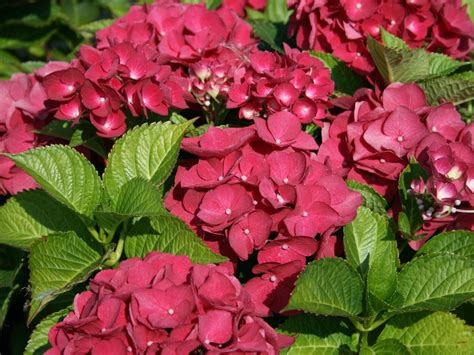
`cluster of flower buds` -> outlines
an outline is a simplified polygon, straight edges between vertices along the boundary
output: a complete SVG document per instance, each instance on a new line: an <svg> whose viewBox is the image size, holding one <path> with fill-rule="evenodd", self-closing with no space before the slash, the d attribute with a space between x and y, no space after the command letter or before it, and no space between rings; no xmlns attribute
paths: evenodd
<svg viewBox="0 0 474 355"><path fill-rule="evenodd" d="M223 266L192 264L188 257L152 252L143 259L133 258L122 262L118 268L99 272L90 282L90 289L77 295L74 301L74 310L62 321L54 326L48 334L52 348L45 353L49 355L93 353L102 354L186 354L205 351L210 354L230 353L235 354L278 354L280 349L288 346L293 342L291 337L280 335L262 319L256 315L255 308L249 295L229 269Z"/></svg>
<svg viewBox="0 0 474 355"><path fill-rule="evenodd" d="M10 80L0 82L0 152L9 153L20 153L41 144L41 140L39 136L35 134L35 130L40 129L46 122L45 108L43 102L46 96L41 85L38 80L42 74L44 75L49 67L45 67L35 75L31 74L14 74ZM22 170L15 166L12 160L0 155L0 194L14 194L22 190L35 187L36 185L33 179Z"/></svg>
<svg viewBox="0 0 474 355"><path fill-rule="evenodd" d="M290 36L296 36L298 47L305 49L312 49L332 53L358 71L365 74L372 72L374 68L367 49L366 40L369 35L380 40L380 27L404 40L412 47L425 47L431 51L436 52L440 51L455 58L465 58L471 52L474 35L474 27L466 12L466 6L461 6L461 1L457 0L436 1L414 0L326 0L322 1L308 0L288 0L288 4L295 12L290 21Z"/></svg>
<svg viewBox="0 0 474 355"><path fill-rule="evenodd" d="M423 232L428 237L434 234L438 229L457 229L474 230L474 124L470 124L457 133L455 140L449 140L437 132L429 135L422 141L416 151L416 156L422 166L429 173L426 182L422 178L413 181L410 192L416 197L416 201L424 219ZM456 129L451 126L449 121L443 128L451 131L455 135ZM445 122L446 115L439 115L439 122Z"/></svg>
<svg viewBox="0 0 474 355"><path fill-rule="evenodd" d="M465 126L454 106L449 103L431 107L427 103L424 92L415 84L405 84L395 83L388 86L382 93L366 89L360 89L353 96L336 100L334 104L346 110L335 117L332 122L323 128L323 139L318 156L319 161L329 165L336 172L342 176L362 182L372 186L390 201L396 191L399 174L407 166L410 156L418 156L425 145L424 140L429 136L438 136L449 142L455 142Z"/></svg>
<svg viewBox="0 0 474 355"><path fill-rule="evenodd" d="M199 157L183 162L178 168L174 186L165 199L165 206L173 213L190 225L205 241L214 250L235 260L247 260L254 250L258 250L257 258L259 265L255 272L265 274L258 279L274 287L286 279L285 294L278 294L278 302L283 305L289 294L289 285L303 268L307 257L313 256L321 246L315 238L320 234L326 241L333 232L353 219L362 200L359 194L348 189L342 177L333 174L328 167L318 161L313 151L318 147L313 138L302 130L299 118L289 111L270 114L267 120L256 117L254 126L239 128L211 128L201 137L183 139L182 149ZM256 292L265 299L254 299L255 303L262 305L270 295L264 292L270 289L255 287Z"/></svg>
<svg viewBox="0 0 474 355"><path fill-rule="evenodd" d="M257 117L266 117L271 114L282 111L291 112L298 117L301 123L319 123L326 115L326 110L328 106L328 98L333 92L335 83L331 80L329 70L324 67L323 63L306 52L302 52L285 45L285 55L262 51L256 51L250 54L247 66L238 71L234 76L234 80L228 91L227 108L233 108L240 107L239 117L251 120Z"/></svg>

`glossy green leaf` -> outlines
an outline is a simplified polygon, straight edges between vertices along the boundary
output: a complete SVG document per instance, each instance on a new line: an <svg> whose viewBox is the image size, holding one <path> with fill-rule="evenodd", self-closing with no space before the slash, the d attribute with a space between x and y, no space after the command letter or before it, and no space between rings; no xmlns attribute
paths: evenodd
<svg viewBox="0 0 474 355"><path fill-rule="evenodd" d="M392 339L398 340L409 350L410 354L419 355L445 355L449 354L468 355L474 353L474 336L473 327L468 326L460 319L449 313L438 312L432 313L422 312L424 313L406 314L395 317L389 320L383 328L377 342L386 341Z"/></svg>
<svg viewBox="0 0 474 355"><path fill-rule="evenodd" d="M80 214L91 217L94 211L101 201L102 191L102 183L94 167L83 155L69 147L61 145L52 145L30 150L16 155L4 154L12 159L16 164L32 177L50 194L59 201Z"/></svg>
<svg viewBox="0 0 474 355"><path fill-rule="evenodd" d="M100 266L103 257L100 245L91 240L87 240L70 231L66 233L51 235L33 244L31 248L29 264L30 268L31 300L28 320L31 321L46 304L52 300L58 295L67 291L77 284L86 280L90 275L94 271Z"/></svg>
<svg viewBox="0 0 474 355"><path fill-rule="evenodd" d="M114 147L109 155L108 164L103 177L106 190L110 198L117 195L124 184L134 178L142 178L156 185L162 184L171 173L174 168L178 155L181 141L187 129L192 122L179 125L174 125L170 123L159 123L145 124L135 128L127 133L115 143Z"/></svg>
<svg viewBox="0 0 474 355"><path fill-rule="evenodd" d="M469 258L474 257L474 232L459 230L455 230L438 234L428 240L417 253L417 255L442 252L443 253L452 253Z"/></svg>
<svg viewBox="0 0 474 355"><path fill-rule="evenodd" d="M388 208L388 204L386 200L375 190L370 186L359 182L354 180L347 180L347 186L352 190L360 193L364 199L363 206L368 208L375 212L382 214L386 213L386 209Z"/></svg>
<svg viewBox="0 0 474 355"><path fill-rule="evenodd" d="M358 336L354 329L338 318L332 317L316 316L308 314L302 314L288 317L284 323L278 327L278 331L295 337L295 341L285 352L285 354L292 355L320 354L321 355L337 355L343 353L355 352L357 350Z"/></svg>
<svg viewBox="0 0 474 355"><path fill-rule="evenodd" d="M126 235L124 251L127 257L143 257L152 251L159 251L176 255L188 256L192 262L205 264L210 263L218 263L226 261L228 258L213 253L203 242L200 238L191 231L187 225L176 217L170 215L151 218L151 223L147 219L143 219L133 225Z"/></svg>
<svg viewBox="0 0 474 355"><path fill-rule="evenodd" d="M289 303L285 310L300 310L311 313L324 315L341 316L357 316L363 311L363 301L364 285L360 276L345 260L337 258L327 258L318 260L308 264L297 280L296 285Z"/></svg>

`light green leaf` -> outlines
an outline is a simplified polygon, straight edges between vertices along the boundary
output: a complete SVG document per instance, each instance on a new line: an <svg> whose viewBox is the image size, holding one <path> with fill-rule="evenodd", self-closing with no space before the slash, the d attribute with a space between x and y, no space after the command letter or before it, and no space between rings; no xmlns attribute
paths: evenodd
<svg viewBox="0 0 474 355"><path fill-rule="evenodd" d="M288 9L287 2L286 0L269 0L266 4L265 12L266 18L270 21L274 23L287 23L293 11Z"/></svg>
<svg viewBox="0 0 474 355"><path fill-rule="evenodd" d="M411 355L407 348L399 341L395 339L387 339L376 343L376 344L368 348L363 348L359 355Z"/></svg>
<svg viewBox="0 0 474 355"><path fill-rule="evenodd" d="M425 55L429 62L429 71L427 76L417 80L426 79L432 77L436 77L448 75L452 73L459 68L467 64L467 63L456 60L446 55L438 53L432 53L425 51ZM390 33L382 28L381 29L381 37L383 42L386 47L399 50L416 51L410 48L406 42Z"/></svg>
<svg viewBox="0 0 474 355"><path fill-rule="evenodd" d="M467 10L468 15L473 23L474 23L474 5L471 0L462 0L462 2L463 6L467 6Z"/></svg>
<svg viewBox="0 0 474 355"><path fill-rule="evenodd" d="M432 313L422 312L424 313L406 314L397 316L389 320L384 327L377 342L391 339L399 340L413 355L445 355L449 354L468 355L474 353L474 335L473 328L467 325L460 319L449 313L438 312Z"/></svg>
<svg viewBox="0 0 474 355"><path fill-rule="evenodd" d="M110 232L115 230L122 222L134 217L148 217L165 214L168 214L162 203L162 196L160 191L149 182L139 177L126 182L121 188L118 194L111 203L111 206L105 209L99 210L95 213L97 219L100 226Z"/></svg>
<svg viewBox="0 0 474 355"><path fill-rule="evenodd" d="M227 258L213 253L203 242L200 238L191 231L187 225L176 217L170 215L151 218L151 225L148 219L143 219L133 225L126 237L124 250L127 257L143 257L151 251L159 251L176 255L188 256L192 262L204 264L211 263L218 263L227 261Z"/></svg>
<svg viewBox="0 0 474 355"><path fill-rule="evenodd" d="M368 47L373 60L385 82L388 84L395 82L411 82L421 80L427 78L430 74L430 63L426 52L422 49L405 50L389 48L379 43L371 37L368 37Z"/></svg>
<svg viewBox="0 0 474 355"><path fill-rule="evenodd" d="M436 78L420 82L419 84L425 92L428 102L432 105L437 105L443 102L449 101L456 105L458 105L469 101L474 100L474 76L474 72L464 72L466 73L457 74L445 77Z"/></svg>
<svg viewBox="0 0 474 355"><path fill-rule="evenodd" d="M389 48L396 49L405 50L409 50L410 48L407 43L400 38L392 34L381 27L380 29L381 33L381 38L384 45Z"/></svg>
<svg viewBox="0 0 474 355"><path fill-rule="evenodd" d="M19 248L27 249L36 240L55 232L74 231L80 235L88 235L87 228L75 213L51 197L43 190L31 190L22 192L10 198L0 209L0 244L4 244Z"/></svg>
<svg viewBox="0 0 474 355"><path fill-rule="evenodd" d="M445 253L451 253L470 258L474 257L474 232L459 230L452 231L441 233L433 237L426 242L418 252L417 255L442 252Z"/></svg>
<svg viewBox="0 0 474 355"><path fill-rule="evenodd" d="M374 189L370 186L359 182L354 180L347 180L347 186L352 190L360 193L364 199L363 206L368 208L375 212L382 214L386 213L386 209L388 208L388 204L386 200Z"/></svg>
<svg viewBox="0 0 474 355"><path fill-rule="evenodd" d="M4 154L12 159L16 164L32 177L50 194L55 198L73 210L88 217L92 217L94 210L100 203L102 192L102 183L94 167L83 155L69 147L61 145L52 145L30 150L16 155Z"/></svg>
<svg viewBox="0 0 474 355"><path fill-rule="evenodd" d="M98 31L108 27L112 25L115 20L113 19L100 19L102 20L98 20L91 22L87 23L79 27L80 32L89 32L94 34Z"/></svg>
<svg viewBox="0 0 474 355"><path fill-rule="evenodd" d="M358 340L358 333L339 318L309 315L311 314L299 314L301 315L291 316L277 330L289 335L295 336L295 342L285 353L289 355L305 355L309 354L328 355L337 355L343 353L356 352Z"/></svg>
<svg viewBox="0 0 474 355"><path fill-rule="evenodd" d="M362 277L366 282L369 297L374 296L377 301L385 301L392 295L395 290L396 286L398 259L398 250L394 232L388 218L384 215L381 215L365 207L359 207L356 219L344 227L344 244L346 256L348 261L354 268L358 269ZM374 308L387 308L382 305L373 304Z"/></svg>
<svg viewBox="0 0 474 355"><path fill-rule="evenodd" d="M398 308L397 312L401 311L432 310L448 311L468 300L474 297L474 264L472 259L468 259L458 255L446 253L447 254L431 254L419 257L404 265L399 274L396 295L391 302Z"/></svg>
<svg viewBox="0 0 474 355"><path fill-rule="evenodd" d="M99 267L103 258L100 246L92 240L86 240L71 232L51 235L33 244L31 248L29 264L30 268L30 279L32 296L28 318L29 323L47 303L53 300L56 296L69 290L75 285L87 279L91 273Z"/></svg>
<svg viewBox="0 0 474 355"><path fill-rule="evenodd" d="M337 316L356 316L362 312L363 308L363 301L364 285L358 273L345 260L337 258L327 258L318 260L307 265L305 269L296 282L296 286L286 310L300 310L311 313L317 314Z"/></svg>
<svg viewBox="0 0 474 355"><path fill-rule="evenodd" d="M105 187L109 197L117 195L122 187L126 182L135 178L140 177L156 185L162 184L172 172L178 156L181 141L187 129L192 122L180 125L174 125L170 123L159 123L145 124L130 131L117 141L109 155L108 164L103 176Z"/></svg>
<svg viewBox="0 0 474 355"><path fill-rule="evenodd" d="M31 335L25 348L24 355L37 355L44 354L50 347L48 338L48 334L51 328L63 319L69 312L71 308L66 308L50 314L46 317L36 326Z"/></svg>
<svg viewBox="0 0 474 355"><path fill-rule="evenodd" d="M213 10L217 9L221 6L222 2L222 0L206 0L206 7L211 10Z"/></svg>

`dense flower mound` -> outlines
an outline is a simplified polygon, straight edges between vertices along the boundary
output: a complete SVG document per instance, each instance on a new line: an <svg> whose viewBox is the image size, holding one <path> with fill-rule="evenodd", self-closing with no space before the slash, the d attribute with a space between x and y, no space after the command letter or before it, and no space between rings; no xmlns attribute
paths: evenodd
<svg viewBox="0 0 474 355"><path fill-rule="evenodd" d="M248 64L239 71L238 75L234 75L233 82L228 91L227 108L240 107L239 116L246 119L253 119L260 116L265 117L270 114L281 111L289 111L298 117L302 123L317 123L326 116L326 110L328 106L328 98L333 92L335 83L331 80L329 70L325 68L322 62L305 52L304 53L285 45L285 55L261 51L255 51L249 55Z"/></svg>
<svg viewBox="0 0 474 355"><path fill-rule="evenodd" d="M351 221L355 216L357 208L361 203L361 196L347 188L342 177L333 174L329 168L317 160L313 152L318 146L310 135L301 130L301 123L297 116L289 112L280 112L269 115L268 120L256 117L254 126L240 128L211 128L201 137L184 139L182 149L199 157L182 163L178 168L173 189L167 195L165 205L171 212L185 221L215 250L233 259L247 260L254 250L258 250L257 260L260 264L255 272L265 274L259 279L268 284L266 288L255 288L268 304L268 294L284 279L286 288L283 292L288 297L291 283L305 265L306 257L311 257L317 252L321 242L314 239L318 234L323 236L325 248L329 237L335 230ZM277 302L284 306L284 296L280 293Z"/></svg>
<svg viewBox="0 0 474 355"><path fill-rule="evenodd" d="M40 129L44 124L47 115L44 114L45 109L43 102L46 97L44 90L38 80L52 65L50 65L37 73L37 76L25 74L14 74L10 80L0 82L0 152L11 153L20 153L41 144L41 138L33 132L37 129ZM12 161L6 157L0 156L0 194L14 194L24 189L36 187L34 180L23 171L14 165Z"/></svg>
<svg viewBox="0 0 474 355"><path fill-rule="evenodd" d="M424 211L425 219L431 226L436 219L434 230L446 223L445 216L450 221L459 221L458 228L472 229L472 217L459 213L455 214L458 208L460 213L465 206L472 208L473 197L472 172L474 152L473 147L473 124L465 125L455 107L449 103L431 107L427 103L423 91L415 84L404 84L396 83L389 86L381 93L367 89L358 90L353 97L337 99L334 104L344 110L330 124L326 124L323 130L323 142L319 150L317 159L342 176L370 185L391 201L396 192L399 175L408 164L411 157L416 158L427 170L430 176L426 186L420 182L415 183L414 193L427 194L425 203L420 197L420 209Z"/></svg>
<svg viewBox="0 0 474 355"><path fill-rule="evenodd" d="M474 27L466 12L466 6L461 6L460 0L435 1L413 0L398 1L390 0L326 0L322 1L308 0L297 1L289 0L289 5L294 8L295 12L290 21L290 36L296 36L298 47L306 49L312 49L332 53L355 69L366 74L372 72L374 68L366 47L366 39L368 35L380 39L380 27L399 37L403 38L411 47L424 47L433 52L442 52L455 58L465 58L472 48L472 41L474 37Z"/></svg>
<svg viewBox="0 0 474 355"><path fill-rule="evenodd" d="M99 135L105 137L114 137L122 135L126 129L126 113L130 112L132 116L148 116L150 112L166 116L171 108L181 109L196 101L189 91L194 87L192 78L203 75L202 68L212 63L224 63L219 66L221 75L229 75L225 67L239 65L240 60L235 64L236 53L243 55L248 51L256 50L256 42L252 37L252 28L230 10L209 11L202 5L188 5L162 2L147 6L133 6L127 15L119 19L111 26L97 33L97 48L82 46L77 59L71 62L69 67L50 74L42 80L47 97L47 105L57 119L78 121L82 117L88 118L97 129ZM202 104L209 101L207 97L197 101ZM213 87L205 91L213 92L221 88Z"/></svg>
<svg viewBox="0 0 474 355"><path fill-rule="evenodd" d="M474 230L474 123L464 128L454 142L449 140L437 133L427 136L420 144L415 153L418 160L427 171L429 175L426 183L421 179L412 183L411 193L415 194L417 203L425 222L421 233L425 233L428 237L432 236L437 230L444 229L450 230L455 229ZM440 122L445 122L445 129L449 129L451 123L446 120L446 116L442 114L438 116ZM414 243L415 246L421 243Z"/></svg>
<svg viewBox="0 0 474 355"><path fill-rule="evenodd" d="M208 354L230 353L235 354L278 354L280 349L292 344L292 338L278 334L262 319L255 315L255 307L249 295L229 269L223 266L192 264L188 257L152 252L143 259L133 258L122 262L118 268L99 272L90 282L90 289L75 296L74 311L50 330L49 338L53 347L46 354L76 354L80 353L105 354L186 354L196 351L204 351Z"/></svg>

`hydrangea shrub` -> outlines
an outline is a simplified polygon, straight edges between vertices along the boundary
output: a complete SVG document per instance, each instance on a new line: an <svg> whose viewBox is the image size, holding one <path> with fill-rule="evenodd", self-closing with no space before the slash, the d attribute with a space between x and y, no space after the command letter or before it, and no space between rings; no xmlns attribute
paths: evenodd
<svg viewBox="0 0 474 355"><path fill-rule="evenodd" d="M474 27L461 1L208 1L204 2L159 0L151 4L131 6L127 14L97 29L95 45L82 45L71 62L52 61L28 74L18 73L0 85L0 192L6 198L0 209L0 328L8 325L16 303L24 303L25 324L32 330L24 354L280 354L332 353L469 354L474 351L472 313L474 290L474 171L473 74L470 60Z"/></svg>

